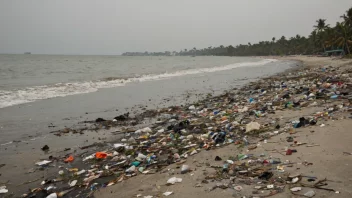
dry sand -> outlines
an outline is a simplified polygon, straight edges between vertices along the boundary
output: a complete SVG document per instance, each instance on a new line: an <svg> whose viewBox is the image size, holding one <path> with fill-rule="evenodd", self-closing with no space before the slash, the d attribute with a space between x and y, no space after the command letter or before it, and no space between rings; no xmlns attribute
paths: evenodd
<svg viewBox="0 0 352 198"><path fill-rule="evenodd" d="M216 165L222 165L223 161L214 161L215 156L220 156L223 160L227 160L231 156L236 156L241 153L258 155L263 153L267 156L273 156L281 159L281 161L289 160L294 163L292 167L285 167L282 174L297 173L308 176L313 176L319 179L327 178L328 180L326 188L330 188L340 192L339 194L325 190L313 189L316 193L315 197L329 197L348 198L352 197L352 155L344 154L344 152L352 153L352 119L348 118L351 113L345 112L338 115L341 119L337 120L326 120L325 122L319 122L317 126L311 126L294 130L294 134L282 133L269 139L267 143L260 142L255 150L248 151L247 147L241 148L233 144L214 150L207 151L203 150L198 154L188 158L185 164L189 165L193 171L191 173L181 174L178 165L174 164L167 167L160 173L148 175L140 175L99 191L95 193L95 197L101 198L130 197L134 197L138 194L145 196L151 195L155 197L166 197L161 194L169 190L174 193L168 197L189 197L198 198L229 197L252 197L255 185L247 185L237 177L234 182L243 187L243 190L238 192L233 189L224 189L218 188L209 192L209 189L219 183L226 183L228 180L210 182L207 184L201 183L205 176L215 172L215 169L208 166L205 164ZM351 61L347 60L318 57L314 57L296 56L297 57L275 57L273 58L299 60L303 62L303 66L308 67L326 66L330 65L336 67L351 68ZM261 120L279 118L281 123L296 119L303 116L308 116L317 111L321 111L330 103L319 107L308 107L301 110L292 110L276 111L276 114L256 120L260 122ZM286 136L293 136L296 141L308 144L295 147L290 147L291 143L286 141ZM182 183L178 183L170 186L165 185L167 180L173 176L183 178ZM287 185L284 192L277 194L271 197L302 197L300 196L291 194ZM297 149L297 153L291 155L287 155L283 152L278 153L272 150L282 151L286 147ZM256 196L260 197L267 194L267 191L263 193L259 190ZM253 144L257 144L258 140L253 138L248 141ZM301 164L305 161L313 164L308 166ZM300 193L306 192L309 188L303 188ZM324 128L318 125L325 123ZM313 147L307 147L307 145L317 145ZM198 183L202 187L195 187Z"/></svg>

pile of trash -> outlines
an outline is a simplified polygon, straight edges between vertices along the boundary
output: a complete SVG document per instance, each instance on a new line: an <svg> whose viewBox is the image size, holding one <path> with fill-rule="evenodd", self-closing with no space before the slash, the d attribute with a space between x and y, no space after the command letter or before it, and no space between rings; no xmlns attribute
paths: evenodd
<svg viewBox="0 0 352 198"><path fill-rule="evenodd" d="M40 187L31 190L21 197L46 197L51 198L64 196L69 193L90 195L99 188L105 188L141 174L154 174L159 172L165 167L174 163L183 164L190 156L212 149L216 149L231 144L242 146L247 146L249 150L256 148L256 144L250 143L249 138L258 138L264 142L272 136L282 133L289 133L292 129L320 124L321 120L332 119L338 119L339 113L351 110L352 91L351 76L352 71L346 71L342 74L338 69L331 67L322 69L309 69L294 73L267 78L249 84L238 90L232 90L220 96L211 97L188 106L175 106L152 111L151 117L155 118L156 122L148 126L132 130L135 125L125 130L119 142L100 143L84 147L78 152L59 157L52 156L35 164L38 170L57 169L58 175L46 178L40 183ZM300 175L277 175L285 164L291 163L259 155L258 156L234 153L233 158L225 160L223 166L217 167L219 173L206 179L229 179L229 183L216 185L213 190L217 188L232 188L239 192L243 188L234 182L235 178L244 183L257 183L256 190L269 190L268 196L282 192L287 184L291 184L291 192L298 193L302 188L294 184L307 177ZM290 123L283 125L276 120L265 118L279 110L293 110L313 106L323 106L331 103L330 107L315 114L298 118ZM128 113L109 120L99 118L91 123L105 127L120 126L116 123L131 121ZM170 178L167 183L174 184L183 180L179 178ZM308 191L303 196L310 197L315 196L315 191ZM286 149L286 155L291 155L298 150L292 149ZM320 181L312 186L319 187L325 181ZM183 172L187 172L190 167L182 166ZM287 142L300 143L288 137ZM6 187L2 187L1 192L6 192ZM67 131L77 131L77 129L70 129Z"/></svg>

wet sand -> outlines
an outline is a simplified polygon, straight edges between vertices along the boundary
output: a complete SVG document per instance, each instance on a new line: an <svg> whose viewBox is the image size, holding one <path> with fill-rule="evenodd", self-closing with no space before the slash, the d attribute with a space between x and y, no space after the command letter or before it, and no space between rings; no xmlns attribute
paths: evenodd
<svg viewBox="0 0 352 198"><path fill-rule="evenodd" d="M54 136L51 132L66 127L77 126L80 121L93 120L99 117L110 119L117 115L127 112L140 113L146 109L152 109L189 103L203 98L209 93L217 95L228 89L239 87L251 81L279 72L296 65L293 61L284 61L270 67L239 68L231 72L217 72L210 76L206 75L182 77L156 81L144 82L143 85L136 83L123 87L100 90L94 93L55 98L1 109L0 114L1 137L0 155L5 166L0 168L0 183L7 186L11 194L20 195L28 189L37 187L44 178L57 175L57 169L52 169L30 173L35 167L34 163L52 156L67 154L63 150L70 147L73 151L84 145L89 145L96 142L112 141L117 138L107 130L103 130L81 134L69 134L59 137ZM51 150L45 154L40 148L47 144ZM56 127L50 127L51 123ZM27 182L31 183L21 185Z"/></svg>
<svg viewBox="0 0 352 198"><path fill-rule="evenodd" d="M241 148L233 144L220 148L208 151L203 150L198 154L189 157L185 163L191 167L192 173L180 174L180 165L173 164L167 167L160 173L149 175L139 175L110 187L100 190L95 193L95 197L109 198L116 197L137 197L137 193L142 196L165 197L162 193L169 191L174 193L169 197L212 197L216 196L227 197L248 197L253 196L262 197L267 195L260 190L255 194L254 184L245 184L240 182L240 178L235 178L235 183L243 187L243 190L239 191L232 189L222 189L218 188L212 191L208 190L218 183L225 183L229 180L213 180L206 184L201 182L206 176L216 172L215 168L210 168L206 163L222 166L223 162L214 161L215 156L219 156L225 160L240 153L259 155L263 153L266 156L281 158L281 161L289 160L295 164L292 166L285 166L283 174L296 173L321 179L327 178L328 188L334 190L332 191L310 188L303 188L299 194L303 194L310 189L314 190L316 194L315 197L329 197L347 198L352 197L352 172L350 171L352 163L352 155L350 154L352 150L352 136L351 132L352 124L350 116L351 112L340 112L335 115L338 119L326 119L319 123L319 125L295 129L291 134L287 132L271 137L266 144L260 139L253 137L248 138L251 144L257 144L257 148L249 151L246 146ZM277 118L282 124L296 120L303 116L308 116L337 104L341 104L344 101L336 101L317 106L307 107L300 110L288 110L278 111L274 114L256 119L257 122L265 122ZM302 60L304 67L309 68L328 66L339 67L343 69L350 69L352 66L352 62L348 60L332 60L331 58L311 57L289 57L284 59ZM307 143L303 145L294 147L298 152L291 155L275 152L275 150L280 151L292 144L286 141L287 136L293 136L296 141ZM301 197L290 192L287 186L283 192L272 196L273 197ZM173 176L183 178L182 182L169 186L165 185L167 180ZM304 166L305 162L310 163ZM309 147L306 145L314 145Z"/></svg>

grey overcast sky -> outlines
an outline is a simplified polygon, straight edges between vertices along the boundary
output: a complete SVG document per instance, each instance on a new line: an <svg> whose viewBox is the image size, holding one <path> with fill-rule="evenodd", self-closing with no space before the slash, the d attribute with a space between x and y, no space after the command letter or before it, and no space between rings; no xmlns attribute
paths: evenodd
<svg viewBox="0 0 352 198"><path fill-rule="evenodd" d="M202 48L210 46L245 44L249 42L253 43L263 40L270 40L273 36L278 38L283 35L290 37L299 34L305 37L311 32L316 19L321 18L327 19L327 23L334 24L340 20L339 16L352 6L352 0L172 0L36 0L0 0L0 53L21 53L29 51L33 53L46 54L119 54L126 51L152 51L179 50L193 47Z"/></svg>

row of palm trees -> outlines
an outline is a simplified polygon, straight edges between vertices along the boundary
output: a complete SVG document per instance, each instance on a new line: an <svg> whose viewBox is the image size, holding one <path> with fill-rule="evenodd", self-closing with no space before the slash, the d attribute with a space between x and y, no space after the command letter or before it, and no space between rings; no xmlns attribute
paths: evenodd
<svg viewBox="0 0 352 198"><path fill-rule="evenodd" d="M249 43L245 45L241 44L234 47L230 45L226 47L222 45L218 47L211 47L200 49L193 48L189 50L185 49L175 54L178 55L185 55L189 56L198 55L207 55L230 56L254 56L277 55L309 54L318 54L330 50L342 50L346 54L351 54L352 38L352 7L341 16L342 20L341 22L337 22L335 26L331 27L327 24L325 19L318 19L311 34L307 37L302 36L297 34L295 37L287 38L283 36L279 39L273 38L269 41L263 41L253 44Z"/></svg>

